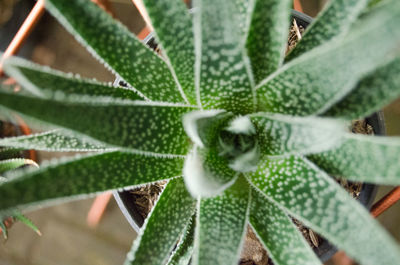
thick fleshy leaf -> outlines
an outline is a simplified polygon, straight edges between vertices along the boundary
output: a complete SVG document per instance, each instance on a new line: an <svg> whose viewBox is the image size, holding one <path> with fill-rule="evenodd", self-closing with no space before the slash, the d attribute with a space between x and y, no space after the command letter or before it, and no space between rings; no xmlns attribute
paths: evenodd
<svg viewBox="0 0 400 265"><path fill-rule="evenodd" d="M172 66L183 91L191 104L196 104L196 95L194 85L194 63L195 59L194 52L194 44L192 18L186 6L182 0L144 0L144 2L156 34L157 41L162 47L162 53L167 56Z"/></svg>
<svg viewBox="0 0 400 265"><path fill-rule="evenodd" d="M26 165L30 165L38 167L38 166L35 161L29 159L19 158L12 158L14 159L1 160L0 163L0 174L3 174L8 171L19 168L20 167Z"/></svg>
<svg viewBox="0 0 400 265"><path fill-rule="evenodd" d="M215 148L198 148L196 145L191 152L187 155L184 166L183 171L186 186L189 192L196 198L200 196L203 197L207 197L214 196L221 193L235 182L238 175L238 173L229 167L229 161L225 158L220 156Z"/></svg>
<svg viewBox="0 0 400 265"><path fill-rule="evenodd" d="M246 227L248 219L250 198L250 189L246 180L241 175L236 182L228 189L222 195L211 198L204 199L200 199L198 206L198 216L196 228L195 249L193 260L194 265L212 264L215 265L232 265L237 263L242 246L243 239L246 231Z"/></svg>
<svg viewBox="0 0 400 265"><path fill-rule="evenodd" d="M96 96L107 96L120 99L139 100L143 100L143 98L133 91L133 90L121 87L115 87L92 80L85 79L81 79L71 74L67 74L45 67L37 65L19 58L10 58L5 60L4 67L5 72L16 80L29 91L37 95L45 96L47 91L51 93L51 91L60 91L67 94L72 94Z"/></svg>
<svg viewBox="0 0 400 265"><path fill-rule="evenodd" d="M262 154L269 155L306 154L318 152L329 149L341 143L342 135L348 130L342 121L337 120L313 117L307 117L303 118L270 113L257 113L249 116L256 128L258 141L260 148Z"/></svg>
<svg viewBox="0 0 400 265"><path fill-rule="evenodd" d="M156 265L165 264L168 260L170 254L177 242L180 235L189 222L196 208L196 202L187 191L182 178L177 178L169 181L149 216L148 216L135 241L131 251L128 255L124 265L133 264L141 264Z"/></svg>
<svg viewBox="0 0 400 265"><path fill-rule="evenodd" d="M181 170L184 162L182 158L167 158L144 156L136 154L115 151L106 153L87 155L87 156L62 160L58 162L53 162L48 165L42 165L39 170L17 171L10 175L7 181L0 184L0 212L12 208L20 206L32 206L40 204L42 206L58 198L73 197L83 197L83 195L109 190L140 185L174 177L181 175Z"/></svg>
<svg viewBox="0 0 400 265"><path fill-rule="evenodd" d="M379 5L370 12L362 17L352 28L344 39L335 39L324 45L309 52L285 65L279 70L262 82L258 87L257 92L259 103L259 109L265 111L304 116L323 113L348 93L364 75L371 72L395 56L399 53L400 33L400 1L390 0Z"/></svg>
<svg viewBox="0 0 400 265"><path fill-rule="evenodd" d="M329 174L346 178L350 180L362 182L376 183L386 185L400 185L400 137L394 137L370 136L347 134L346 139L342 145L334 149L317 154L313 154L309 158L315 163Z"/></svg>
<svg viewBox="0 0 400 265"><path fill-rule="evenodd" d="M45 0L47 10L57 19L63 24L65 28L73 34L75 38L79 41L96 57L108 66L111 70L119 75L135 89L150 100L173 102L183 102L183 98L167 65L161 58L148 48L139 40L124 26L115 20L103 10L91 1L83 0Z"/></svg>
<svg viewBox="0 0 400 265"><path fill-rule="evenodd" d="M107 146L95 143L84 138L85 137L78 138L71 136L61 130L55 130L51 131L24 136L10 137L0 139L0 146L7 147L22 149L31 149L44 151L65 152L94 151L102 151L113 148Z"/></svg>
<svg viewBox="0 0 400 265"><path fill-rule="evenodd" d="M368 0L330 0L315 20L310 25L307 29L299 42L293 50L288 55L286 59L288 61L320 45L325 43L338 36L346 34L353 23L363 11L367 5Z"/></svg>
<svg viewBox="0 0 400 265"><path fill-rule="evenodd" d="M195 67L195 83L198 103L205 109L224 109L236 113L248 113L253 111L255 99L249 60L246 55L245 48L245 39L246 17L250 14L252 1L196 0L192 2L195 8L194 17L195 49L196 58Z"/></svg>
<svg viewBox="0 0 400 265"><path fill-rule="evenodd" d="M170 154L181 155L185 155L188 149L189 142L183 128L182 121L182 115L195 109L194 108L180 105L172 105L139 101L129 102L117 102L113 100L97 100L91 97L88 97L89 102L74 102L68 101L66 97L62 99L68 102L23 96L4 93L0 93L0 105L2 105L31 117L84 134L101 141L112 145L144 152L157 153L166 155Z"/></svg>
<svg viewBox="0 0 400 265"><path fill-rule="evenodd" d="M185 229L184 234L181 238L179 243L168 261L167 265L188 265L191 259L193 253L194 247L194 241L195 233L196 221L195 214L192 218L192 219Z"/></svg>
<svg viewBox="0 0 400 265"><path fill-rule="evenodd" d="M333 106L325 113L322 115L350 119L354 119L367 117L373 113L376 112L400 96L400 57L397 58L381 67L379 69L362 79L354 89L340 101Z"/></svg>
<svg viewBox="0 0 400 265"><path fill-rule="evenodd" d="M364 265L391 264L395 265L400 264L400 250L396 243L380 226L377 221L373 219L363 206L356 201L333 179L310 162L304 158L294 156L283 159L265 160L256 172L249 175L249 179L256 189L260 191L270 200L282 207L291 215L327 239L339 248L345 250L350 256Z"/></svg>
<svg viewBox="0 0 400 265"><path fill-rule="evenodd" d="M258 83L279 68L282 64L285 53L287 42L287 38L290 25L290 8L292 1L290 0L256 0L252 16L251 24L247 40L247 52L250 58L255 82Z"/></svg>
<svg viewBox="0 0 400 265"><path fill-rule="evenodd" d="M249 220L252 227L257 236L266 248L275 265L321 265L321 263L312 250L293 222L284 211L269 201L261 194L256 190L252 190L252 200Z"/></svg>
<svg viewBox="0 0 400 265"><path fill-rule="evenodd" d="M191 139L193 143L202 148L207 147L215 146L215 141L217 140L221 130L228 125L229 120L233 118L233 113L225 112L221 110L211 110L207 111L201 110L191 112L185 115L183 119L184 128L187 134Z"/></svg>

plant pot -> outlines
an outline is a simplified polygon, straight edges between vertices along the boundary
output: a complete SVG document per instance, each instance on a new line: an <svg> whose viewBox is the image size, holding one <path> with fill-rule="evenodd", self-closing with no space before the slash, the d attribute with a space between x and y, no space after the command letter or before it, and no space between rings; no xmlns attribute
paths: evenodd
<svg viewBox="0 0 400 265"><path fill-rule="evenodd" d="M128 191L124 191L122 192L114 192L114 196L122 212L132 227L137 232L139 232L140 228L143 224L144 220L138 212L137 207L133 201L133 195ZM359 202L369 210L371 207L377 191L377 186L370 184L363 184L358 198ZM323 238L318 247L313 250L323 263L326 261L338 250L326 240ZM377 112L366 119L367 124L371 125L375 135L385 135L385 128L383 114L382 112ZM300 12L293 10L292 15L298 25L305 28L312 22L312 18ZM143 41L152 48L157 47L152 33L150 33ZM120 83L120 79L117 78L116 84L125 85Z"/></svg>

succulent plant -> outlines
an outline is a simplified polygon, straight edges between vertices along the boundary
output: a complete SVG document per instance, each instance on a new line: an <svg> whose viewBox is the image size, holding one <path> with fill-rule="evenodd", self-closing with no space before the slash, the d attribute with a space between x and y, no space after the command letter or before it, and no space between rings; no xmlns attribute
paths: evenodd
<svg viewBox="0 0 400 265"><path fill-rule="evenodd" d="M40 231L35 225L32 221L18 211L16 209L14 212L8 215L4 215L0 214L0 232L6 240L8 237L8 231L7 224L10 223L10 224L16 220L20 221L30 228L38 234L41 235ZM34 166L38 166L33 160L22 158L11 158L7 159L0 160L0 184L8 179L2 176L6 173L21 167L22 166L27 166L31 165ZM0 157L7 156L15 153L15 149L4 148L6 149L0 149Z"/></svg>
<svg viewBox="0 0 400 265"><path fill-rule="evenodd" d="M46 0L46 7L91 53L127 83L128 87L117 87L59 72L15 58L4 60L5 71L25 88L24 94L12 94L3 89L0 99L4 112L16 111L35 121L43 122L53 130L39 134L0 140L0 146L55 151L87 151L84 155L52 161L35 170L17 172L0 185L0 208L3 213L17 209L28 210L62 201L81 198L108 190L122 190L163 180L169 180L144 224L127 257L126 264L235 264L238 260L247 226L251 226L275 264L321 264L290 218L299 220L362 264L400 264L400 248L359 203L350 197L331 176L339 176L352 181L400 185L400 138L352 135L347 128L351 120L372 114L400 95L400 1L385 0L370 8L367 0L332 0L310 26L297 46L285 57L285 50L290 22L291 0L194 0L192 15L181 0L144 0L162 52L158 54L149 49L123 26L89 0Z"/></svg>

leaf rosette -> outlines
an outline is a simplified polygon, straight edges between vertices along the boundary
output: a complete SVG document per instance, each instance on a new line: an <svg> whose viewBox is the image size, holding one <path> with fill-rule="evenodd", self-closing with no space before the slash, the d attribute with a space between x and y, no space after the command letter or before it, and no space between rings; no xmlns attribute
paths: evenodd
<svg viewBox="0 0 400 265"><path fill-rule="evenodd" d="M337 175L350 180L400 185L400 139L393 137L355 136L347 128L351 120L368 116L400 96L400 51L400 1L386 0L371 7L368 0L331 0L306 31L301 41L286 57L284 53L290 24L290 0L194 0L191 14L181 0L144 0L162 56L148 48L122 25L89 0L46 0L46 9L98 59L127 83L128 87L113 86L63 73L16 58L4 59L4 70L26 89L19 95L0 90L0 104L5 114L14 110L33 122L44 124L52 129L43 133L0 140L0 145L12 148L67 152L84 151L88 154L52 161L35 170L23 170L13 173L0 183L0 214L20 208L27 210L69 199L76 199L110 190L120 191L159 181L167 181L166 186L145 222L126 259L127 264L237 264L247 226L251 226L275 264L322 264L290 219L295 217L362 264L400 264L400 248L358 202L351 198L329 175ZM368 172L359 169L361 164Z"/></svg>

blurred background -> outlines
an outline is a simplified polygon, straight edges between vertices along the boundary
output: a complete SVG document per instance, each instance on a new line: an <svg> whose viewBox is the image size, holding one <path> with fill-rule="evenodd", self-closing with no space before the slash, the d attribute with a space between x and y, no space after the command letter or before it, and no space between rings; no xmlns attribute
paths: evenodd
<svg viewBox="0 0 400 265"><path fill-rule="evenodd" d="M40 237L31 230L20 223L15 223L9 232L9 239L3 242L0 238L0 265L101 265L122 264L136 234L125 219L115 202L112 197L98 225L91 227L87 224L87 216L95 199L90 199L73 202L32 212L27 215L39 228L42 233ZM67 72L78 73L85 77L95 78L101 81L112 82L115 77L99 63L67 32L49 15L45 13L31 34L18 54L40 64L47 65L53 68ZM0 50L4 51L35 3L33 0L0 0ZM143 19L131 0L109 0L113 14L135 34L139 34L145 26ZM400 240L400 204L397 204L381 215L378 219L399 242ZM400 135L400 99L384 109L387 131L387 135ZM328 0L302 0L301 5L305 14L315 17ZM380 198L394 187L381 186L378 191L376 199ZM38 161L49 159L51 155L44 153L37 153Z"/></svg>

